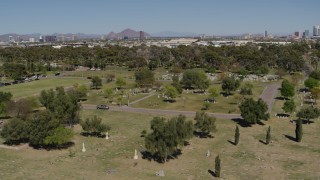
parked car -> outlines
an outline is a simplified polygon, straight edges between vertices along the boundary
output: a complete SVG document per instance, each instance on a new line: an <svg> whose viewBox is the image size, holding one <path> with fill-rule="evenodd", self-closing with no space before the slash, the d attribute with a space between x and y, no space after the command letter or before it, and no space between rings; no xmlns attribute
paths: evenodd
<svg viewBox="0 0 320 180"><path fill-rule="evenodd" d="M109 106L105 105L97 105L97 109L102 109L109 110Z"/></svg>

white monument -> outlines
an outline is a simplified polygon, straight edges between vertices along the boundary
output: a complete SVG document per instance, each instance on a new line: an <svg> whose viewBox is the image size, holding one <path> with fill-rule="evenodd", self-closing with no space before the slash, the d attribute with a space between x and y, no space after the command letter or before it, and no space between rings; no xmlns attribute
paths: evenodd
<svg viewBox="0 0 320 180"><path fill-rule="evenodd" d="M83 144L82 152L86 152L86 149L84 143Z"/></svg>
<svg viewBox="0 0 320 180"><path fill-rule="evenodd" d="M137 150L135 149L134 159L137 160L138 159Z"/></svg>
<svg viewBox="0 0 320 180"><path fill-rule="evenodd" d="M106 133L106 138L104 139L108 140L109 139L108 130Z"/></svg>

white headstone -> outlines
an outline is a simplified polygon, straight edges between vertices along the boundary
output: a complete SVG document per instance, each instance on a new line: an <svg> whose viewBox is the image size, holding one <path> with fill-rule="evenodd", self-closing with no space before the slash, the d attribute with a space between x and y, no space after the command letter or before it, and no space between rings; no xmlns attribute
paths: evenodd
<svg viewBox="0 0 320 180"><path fill-rule="evenodd" d="M166 176L165 175L164 170L159 170L161 171L156 172L156 175L162 177Z"/></svg>
<svg viewBox="0 0 320 180"><path fill-rule="evenodd" d="M86 152L86 149L84 144L83 142L82 152Z"/></svg>
<svg viewBox="0 0 320 180"><path fill-rule="evenodd" d="M135 149L134 159L137 160L138 159L137 150Z"/></svg>
<svg viewBox="0 0 320 180"><path fill-rule="evenodd" d="M106 133L106 139L108 140L109 139L108 130Z"/></svg>
<svg viewBox="0 0 320 180"><path fill-rule="evenodd" d="M206 154L206 157L210 157L210 151L208 150Z"/></svg>

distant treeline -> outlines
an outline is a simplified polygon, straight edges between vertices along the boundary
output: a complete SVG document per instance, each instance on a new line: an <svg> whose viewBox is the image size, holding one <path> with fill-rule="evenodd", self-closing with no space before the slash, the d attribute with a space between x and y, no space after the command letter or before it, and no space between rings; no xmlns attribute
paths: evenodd
<svg viewBox="0 0 320 180"><path fill-rule="evenodd" d="M198 68L214 69L224 71L234 71L245 70L254 72L258 71L262 68L271 68L282 69L289 72L296 71L301 71L304 65L303 55L311 51L315 52L319 55L320 43L310 43L301 42L288 45L274 45L264 44L258 45L252 44L248 44L244 46L224 46L220 47L206 46L180 46L176 48L171 48L153 46L149 47L144 45L130 48L119 46L93 47L95 48L81 47L76 48L70 47L64 47L60 49L55 49L51 47L35 47L19 48L13 47L0 49L0 62L5 63L23 64L27 72L32 73L47 70L52 70L50 64L55 63L62 65L63 70L71 70L78 66L83 66L103 69L108 65L126 66L133 69L146 67L150 69L154 69L158 67L166 67L164 68L178 67L183 69Z"/></svg>

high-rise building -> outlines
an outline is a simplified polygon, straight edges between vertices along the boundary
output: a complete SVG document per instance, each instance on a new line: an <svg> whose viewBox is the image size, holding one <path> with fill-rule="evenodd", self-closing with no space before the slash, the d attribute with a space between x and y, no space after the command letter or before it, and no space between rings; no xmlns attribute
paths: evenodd
<svg viewBox="0 0 320 180"><path fill-rule="evenodd" d="M140 31L140 40L144 40L145 39L145 35L144 31Z"/></svg>
<svg viewBox="0 0 320 180"><path fill-rule="evenodd" d="M35 38L29 38L29 42L31 43L35 42Z"/></svg>
<svg viewBox="0 0 320 180"><path fill-rule="evenodd" d="M71 38L71 41L73 41L77 40L77 37L74 33Z"/></svg>
<svg viewBox="0 0 320 180"><path fill-rule="evenodd" d="M313 29L313 36L320 36L320 26L318 25L319 26L314 26Z"/></svg>
<svg viewBox="0 0 320 180"><path fill-rule="evenodd" d="M303 38L309 38L309 30L305 30L303 33Z"/></svg>
<svg viewBox="0 0 320 180"><path fill-rule="evenodd" d="M300 33L301 32L297 31L293 33L295 34L294 35L299 38L300 38Z"/></svg>
<svg viewBox="0 0 320 180"><path fill-rule="evenodd" d="M268 38L268 34L267 29L264 34L265 39L267 36Z"/></svg>

